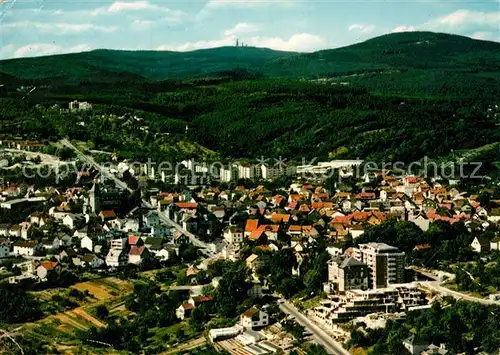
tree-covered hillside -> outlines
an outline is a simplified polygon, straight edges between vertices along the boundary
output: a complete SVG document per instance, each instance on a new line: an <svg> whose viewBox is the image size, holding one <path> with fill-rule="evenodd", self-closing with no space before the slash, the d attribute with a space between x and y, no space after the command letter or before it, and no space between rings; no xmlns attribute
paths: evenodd
<svg viewBox="0 0 500 355"><path fill-rule="evenodd" d="M153 155L159 160L168 150L165 145L174 145L185 140L198 143L228 157L241 157L256 158L261 156L295 158L369 158L379 161L412 161L426 156L436 158L450 155L452 151L472 149L500 141L500 130L494 117L488 114L488 100L441 98L413 98L396 95L381 95L365 89L284 79L254 78L237 71L232 77L227 73L219 78L116 86L109 84L90 84L71 87L65 86L37 90L23 100L18 100L19 94L11 94L4 99L1 111L2 132L56 137L68 136L73 139L93 142L101 148L128 152L126 156L144 157ZM34 106L39 103L47 108L57 103L63 106L73 99L84 100L94 103L94 113L60 114L58 110L42 110ZM100 117L104 114L126 114L141 116L145 121L126 123L122 120ZM500 160L493 151L492 161Z"/></svg>
<svg viewBox="0 0 500 355"><path fill-rule="evenodd" d="M264 48L242 47L223 47L211 49L199 50L185 53L164 51L137 51L97 50L81 53L49 56L33 58L25 58L0 61L0 71L21 78L33 80L44 80L55 83L106 82L128 81L133 82L152 80L161 80L169 78L183 78L208 74L238 68L259 68L269 60L278 57L284 57L294 55L294 53L275 51Z"/></svg>
<svg viewBox="0 0 500 355"><path fill-rule="evenodd" d="M46 83L115 82L133 82L194 77L240 68L257 72L269 77L283 77L299 79L328 79L344 85L364 86L385 92L450 96L467 96L474 93L479 97L497 97L500 92L500 43L476 40L462 36L428 32L408 32L385 35L357 44L341 48L305 54L275 51L269 49L248 47L226 47L188 52L146 51L123 51L99 50L83 53L0 61L0 72L24 79L33 80L44 79Z"/></svg>

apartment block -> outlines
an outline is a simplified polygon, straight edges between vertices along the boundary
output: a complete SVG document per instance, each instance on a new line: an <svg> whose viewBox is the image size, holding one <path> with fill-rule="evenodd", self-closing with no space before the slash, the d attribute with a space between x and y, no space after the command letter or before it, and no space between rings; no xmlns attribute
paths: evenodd
<svg viewBox="0 0 500 355"><path fill-rule="evenodd" d="M398 284L404 282L404 259L405 253L400 251L397 247L390 246L384 243L369 243L365 244L360 244L359 247L354 249L354 258L368 265L369 277L369 288L375 289L380 288L384 288L391 284Z"/></svg>

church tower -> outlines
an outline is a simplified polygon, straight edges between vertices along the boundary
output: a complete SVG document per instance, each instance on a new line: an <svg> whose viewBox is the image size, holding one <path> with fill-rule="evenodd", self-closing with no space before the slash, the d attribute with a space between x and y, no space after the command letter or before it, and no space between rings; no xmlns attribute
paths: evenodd
<svg viewBox="0 0 500 355"><path fill-rule="evenodd" d="M89 192L89 198L90 212L92 212L96 214L99 214L100 210L100 196L98 184L94 183L92 187Z"/></svg>

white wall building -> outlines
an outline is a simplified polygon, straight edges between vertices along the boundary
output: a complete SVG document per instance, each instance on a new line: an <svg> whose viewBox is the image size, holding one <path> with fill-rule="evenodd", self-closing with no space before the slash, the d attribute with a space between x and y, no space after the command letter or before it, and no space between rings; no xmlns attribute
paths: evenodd
<svg viewBox="0 0 500 355"><path fill-rule="evenodd" d="M244 235L244 231L240 228L235 226L229 226L224 229L223 237L224 235L224 240L231 244L239 244L243 242Z"/></svg>
<svg viewBox="0 0 500 355"><path fill-rule="evenodd" d="M269 315L265 312L259 309L252 307L240 316L240 323L244 328L250 329L267 326L269 323Z"/></svg>

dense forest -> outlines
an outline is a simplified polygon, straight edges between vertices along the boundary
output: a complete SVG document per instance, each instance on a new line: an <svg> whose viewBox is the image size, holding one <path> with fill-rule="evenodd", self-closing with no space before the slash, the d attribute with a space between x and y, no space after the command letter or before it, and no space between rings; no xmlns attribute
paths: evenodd
<svg viewBox="0 0 500 355"><path fill-rule="evenodd" d="M449 354L475 354L479 352L475 349L481 348L488 353L496 351L500 345L500 329L498 325L498 318L500 314L500 308L496 306L486 306L470 302L456 302L451 298L442 304L435 302L430 310L409 312L404 323L389 321L384 329L368 330L367 334L356 329L351 333L352 337L348 345L370 348L369 353L373 355L400 354L406 353L402 343L406 338L413 334L419 342L438 345L445 343Z"/></svg>
<svg viewBox="0 0 500 355"><path fill-rule="evenodd" d="M13 136L25 134L32 138L53 139L66 136L72 139L92 142L101 149L121 152L124 157L152 157L163 161L166 156L187 153L178 146L183 141L195 142L226 157L265 157L308 158L363 158L378 161L397 161L410 162L424 157L437 158L462 150L469 150L500 141L500 132L495 118L487 116L488 103L472 99L430 98L405 98L398 95L379 95L364 89L279 79L230 80L226 78L218 83L182 83L132 84L115 89L111 86L94 84L82 85L77 88L57 87L36 92L24 101L13 94L3 98L0 112L2 132ZM49 108L54 104L66 105L72 99L84 100L94 103L95 109L92 113L62 114ZM108 116L112 114L143 117L143 122L125 122ZM479 150L491 162L498 161L498 149L491 150ZM207 150L195 146L190 152L196 156ZM139 128L147 126L147 131Z"/></svg>

